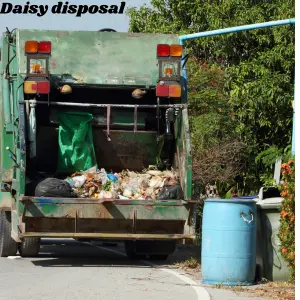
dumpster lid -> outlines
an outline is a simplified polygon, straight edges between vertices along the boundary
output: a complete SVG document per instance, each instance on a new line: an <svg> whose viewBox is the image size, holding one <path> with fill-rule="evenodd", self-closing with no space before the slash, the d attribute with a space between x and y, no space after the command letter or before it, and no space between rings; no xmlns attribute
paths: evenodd
<svg viewBox="0 0 300 300"><path fill-rule="evenodd" d="M278 209L281 204L281 203L283 200L283 198L281 197L276 197L272 198L268 198L257 201L257 205L262 208L265 209Z"/></svg>

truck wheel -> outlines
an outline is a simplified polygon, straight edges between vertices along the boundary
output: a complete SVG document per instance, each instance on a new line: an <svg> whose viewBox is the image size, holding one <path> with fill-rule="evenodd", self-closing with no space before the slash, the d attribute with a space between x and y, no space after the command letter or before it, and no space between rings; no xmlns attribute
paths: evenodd
<svg viewBox="0 0 300 300"><path fill-rule="evenodd" d="M149 255L149 259L152 260L162 261L167 260L168 256L169 255Z"/></svg>
<svg viewBox="0 0 300 300"><path fill-rule="evenodd" d="M38 255L40 248L40 238L25 238L19 245L19 252L22 257L33 257L38 256Z"/></svg>
<svg viewBox="0 0 300 300"><path fill-rule="evenodd" d="M0 257L2 257L15 256L17 252L17 242L14 241L11 236L11 212L1 211L0 212Z"/></svg>

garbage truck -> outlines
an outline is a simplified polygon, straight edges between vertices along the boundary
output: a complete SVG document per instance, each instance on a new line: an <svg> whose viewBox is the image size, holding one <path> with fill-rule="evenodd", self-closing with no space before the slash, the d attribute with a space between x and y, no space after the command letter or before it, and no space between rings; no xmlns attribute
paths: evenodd
<svg viewBox="0 0 300 300"><path fill-rule="evenodd" d="M165 259L175 251L177 244L192 241L195 237L193 222L194 204L192 200L192 162L184 67L187 60L176 34L157 34L123 33L112 30L96 31L65 31L9 29L3 33L1 44L0 116L0 160L1 182L0 205L0 257L15 256L18 252L22 257L39 255L41 238L66 238L124 242L126 253L131 258L146 256L150 259ZM41 179L66 177L66 172L60 172L59 165L71 166L69 172L82 171L75 163L92 158L98 168L114 172L130 171L139 172L153 165L157 171L174 170L179 173L178 180L182 194L161 199L148 197L142 199L122 198L68 197L62 196L48 197L35 194L35 190ZM87 123L91 130L73 149L71 144L82 129L82 122L74 129L68 145L65 135L68 129L68 119L61 119L62 114L89 117Z"/></svg>

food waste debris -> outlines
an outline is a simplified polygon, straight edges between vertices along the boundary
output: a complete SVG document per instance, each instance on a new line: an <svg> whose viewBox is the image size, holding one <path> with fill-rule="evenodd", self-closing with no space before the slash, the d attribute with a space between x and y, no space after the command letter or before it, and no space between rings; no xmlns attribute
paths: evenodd
<svg viewBox="0 0 300 300"><path fill-rule="evenodd" d="M83 172L77 172L65 179L71 186L77 197L82 198L109 199L116 199L155 200L159 199L159 193L164 189L174 186L179 186L179 177L177 172L173 170L160 171L155 168L155 166L148 166L150 167L139 173L127 170L123 170L121 173L108 174L103 168L99 170L94 167Z"/></svg>

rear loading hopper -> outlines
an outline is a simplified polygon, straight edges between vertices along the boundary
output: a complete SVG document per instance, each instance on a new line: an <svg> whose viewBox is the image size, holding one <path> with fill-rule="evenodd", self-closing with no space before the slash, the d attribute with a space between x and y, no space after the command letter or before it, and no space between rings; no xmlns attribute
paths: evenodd
<svg viewBox="0 0 300 300"><path fill-rule="evenodd" d="M0 87L1 136L1 182L0 205L1 213L0 242L1 256L15 255L18 247L23 256L33 256L38 254L40 238L62 237L80 239L96 239L125 241L127 254L131 257L142 254L157 258L165 258L174 251L177 241L194 239L192 220L193 205L191 201L192 180L191 157L187 104L185 100L181 68L182 52L177 36L122 33L112 32L67 32L27 30L17 30L4 35L1 56L1 69L3 74ZM119 194L112 198L98 198L94 195L71 197L35 196L36 185L44 178L54 177L63 180L76 171L83 171L77 162L81 159L85 162L91 150L81 151L91 147L96 167L113 173L128 170L139 174L151 165L162 172L166 170L176 171L183 196L159 199L158 195L151 197L123 197ZM84 134L79 142L77 133L81 123L75 128L69 142L63 138L68 126L62 123L62 114L90 114L90 136ZM60 168L63 160L66 169ZM62 143L66 146L62 155Z"/></svg>

